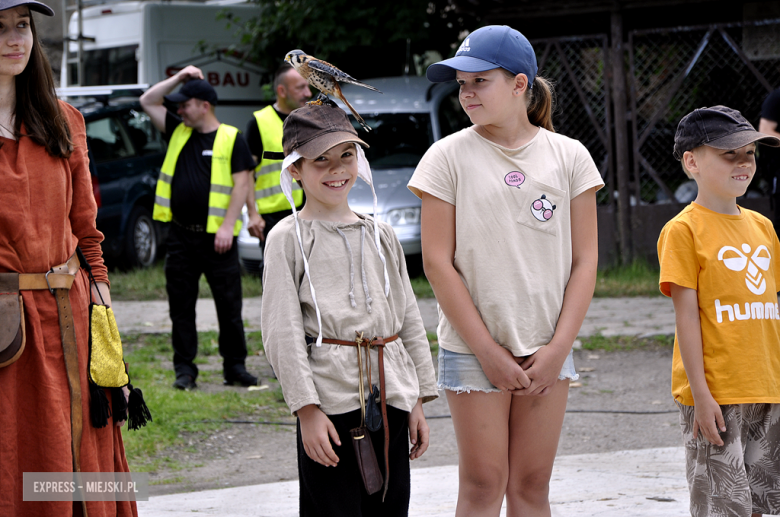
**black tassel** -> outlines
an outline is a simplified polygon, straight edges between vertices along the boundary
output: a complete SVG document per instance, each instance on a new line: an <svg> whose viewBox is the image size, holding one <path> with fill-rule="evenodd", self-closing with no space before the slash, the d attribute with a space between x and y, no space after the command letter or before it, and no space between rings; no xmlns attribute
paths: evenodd
<svg viewBox="0 0 780 517"><path fill-rule="evenodd" d="M90 401L90 416L93 427L98 428L102 428L106 426L111 413L108 401L104 389L89 381Z"/></svg>
<svg viewBox="0 0 780 517"><path fill-rule="evenodd" d="M130 391L128 406L129 419L128 420L128 428L131 430L137 430L144 426L149 422L153 421L152 416L143 398L142 391L138 388L134 388L130 383L128 387Z"/></svg>
<svg viewBox="0 0 780 517"><path fill-rule="evenodd" d="M127 420L128 407L126 399L123 392L123 388L111 388L112 400L112 411L113 421L116 422Z"/></svg>

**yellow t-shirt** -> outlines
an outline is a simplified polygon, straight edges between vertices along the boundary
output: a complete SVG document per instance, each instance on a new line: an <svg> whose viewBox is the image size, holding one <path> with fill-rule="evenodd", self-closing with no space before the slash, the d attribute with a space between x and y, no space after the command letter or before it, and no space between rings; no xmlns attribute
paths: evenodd
<svg viewBox="0 0 780 517"><path fill-rule="evenodd" d="M664 226L658 241L658 253L661 269L659 282L662 293L670 297L670 283L697 290L702 333L705 378L713 397L720 405L751 403L780 403L780 323L776 279L780 277L780 244L771 222L760 214L740 207L740 215L726 215L711 211L693 202ZM694 401L675 336L672 377L672 395L681 404L692 406Z"/></svg>

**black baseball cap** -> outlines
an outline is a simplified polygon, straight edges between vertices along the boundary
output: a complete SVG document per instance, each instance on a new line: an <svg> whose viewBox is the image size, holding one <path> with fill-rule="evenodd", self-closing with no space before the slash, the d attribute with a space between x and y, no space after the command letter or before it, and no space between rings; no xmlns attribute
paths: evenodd
<svg viewBox="0 0 780 517"><path fill-rule="evenodd" d="M780 147L780 139L766 134L760 133L744 118L740 112L722 105L698 108L681 119L676 132L674 142L674 157L680 161L685 153L703 145L723 150L734 150L755 142L774 147Z"/></svg>
<svg viewBox="0 0 780 517"><path fill-rule="evenodd" d="M212 106L217 104L217 95L215 90L206 80L198 79L191 79L184 83L178 92L164 96L167 101L174 103L181 103L193 98L209 102Z"/></svg>
<svg viewBox="0 0 780 517"><path fill-rule="evenodd" d="M524 35L508 26L498 26L494 25L480 28L469 34L460 46L455 57L430 65L425 73L430 82L444 82L456 79L456 71L469 72L481 72L498 68L502 68L515 75L522 73L526 75L531 86L537 73L537 62L535 53L531 44Z"/></svg>
<svg viewBox="0 0 780 517"><path fill-rule="evenodd" d="M32 10L48 16L54 16L54 12L52 8L40 2L33 0L0 0L0 11L10 9L18 6L27 5Z"/></svg>
<svg viewBox="0 0 780 517"><path fill-rule="evenodd" d="M333 103L323 103L322 105L308 104L291 112L285 120L283 127L283 148L285 156L295 151L306 159L315 159L337 145L348 142L359 144L366 148L370 147L364 141L359 138L357 132L344 111Z"/></svg>

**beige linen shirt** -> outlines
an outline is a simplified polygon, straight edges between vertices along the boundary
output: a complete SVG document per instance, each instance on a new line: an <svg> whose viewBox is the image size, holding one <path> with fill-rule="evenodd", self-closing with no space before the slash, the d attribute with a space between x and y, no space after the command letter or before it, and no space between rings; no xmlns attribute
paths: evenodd
<svg viewBox="0 0 780 517"><path fill-rule="evenodd" d="M401 246L390 225L380 222L381 248L386 259L390 285L389 296L385 296L383 266L375 244L373 222L369 216L358 215L360 222L350 224L299 219L301 235L321 316L323 338L353 341L358 330L368 337L389 337L398 333L399 338L385 346L384 358L387 404L410 412L420 397L425 402L438 397L430 349L416 300L411 287ZM317 317L296 234L294 218L290 216L278 223L269 235L265 248L261 323L265 352L281 384L286 402L293 413L305 405L316 404L326 414L341 414L360 408L357 347L323 344L319 347L306 344L306 336L316 338L318 334ZM370 355L373 384L379 386L378 353L374 348Z"/></svg>
<svg viewBox="0 0 780 517"><path fill-rule="evenodd" d="M517 149L504 148L480 136L473 126L438 141L425 154L409 183L409 189L420 198L423 191L456 207L456 244L454 265L493 339L517 357L530 355L552 340L560 313L572 263L570 201L587 190L605 185L587 149L580 142L541 128L531 141ZM460 353L473 353L439 308L438 340L441 348Z"/></svg>

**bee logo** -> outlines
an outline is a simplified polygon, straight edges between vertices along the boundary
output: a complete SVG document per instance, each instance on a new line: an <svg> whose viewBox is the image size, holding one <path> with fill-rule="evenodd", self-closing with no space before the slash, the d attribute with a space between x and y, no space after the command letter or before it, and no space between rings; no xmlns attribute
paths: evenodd
<svg viewBox="0 0 780 517"><path fill-rule="evenodd" d="M758 247L751 257L746 256L751 252L751 247L744 242L741 246L742 251L730 246L725 246L720 249L718 255L718 260L723 262L726 267L733 271L743 271L747 266L747 270L745 282L748 289L755 295L762 295L766 290L766 280L761 271L768 271L771 261L771 256L766 246L762 245Z"/></svg>
<svg viewBox="0 0 780 517"><path fill-rule="evenodd" d="M539 199L535 200L531 205L531 212L536 219L542 222L545 222L552 218L557 205L553 205L546 197L546 195L542 195Z"/></svg>

